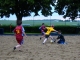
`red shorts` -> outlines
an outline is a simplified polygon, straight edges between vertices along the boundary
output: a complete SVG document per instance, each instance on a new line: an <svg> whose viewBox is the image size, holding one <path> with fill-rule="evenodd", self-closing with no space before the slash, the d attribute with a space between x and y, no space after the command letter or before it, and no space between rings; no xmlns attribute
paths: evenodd
<svg viewBox="0 0 80 60"><path fill-rule="evenodd" d="M19 36L21 37L16 37L17 42L21 45L23 40L23 36Z"/></svg>

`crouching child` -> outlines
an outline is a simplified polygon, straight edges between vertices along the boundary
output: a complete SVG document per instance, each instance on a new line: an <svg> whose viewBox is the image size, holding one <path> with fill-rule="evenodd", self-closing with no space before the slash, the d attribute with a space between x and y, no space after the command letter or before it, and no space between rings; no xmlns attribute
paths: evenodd
<svg viewBox="0 0 80 60"><path fill-rule="evenodd" d="M58 39L57 43L60 44L65 44L65 39L60 30L59 29L58 34L57 41Z"/></svg>

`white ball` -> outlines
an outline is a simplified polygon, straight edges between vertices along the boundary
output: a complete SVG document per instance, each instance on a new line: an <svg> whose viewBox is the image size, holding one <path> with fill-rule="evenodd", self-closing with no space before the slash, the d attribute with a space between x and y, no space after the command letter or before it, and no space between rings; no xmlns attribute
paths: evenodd
<svg viewBox="0 0 80 60"><path fill-rule="evenodd" d="M51 40L50 42L52 45L53 41L53 40Z"/></svg>

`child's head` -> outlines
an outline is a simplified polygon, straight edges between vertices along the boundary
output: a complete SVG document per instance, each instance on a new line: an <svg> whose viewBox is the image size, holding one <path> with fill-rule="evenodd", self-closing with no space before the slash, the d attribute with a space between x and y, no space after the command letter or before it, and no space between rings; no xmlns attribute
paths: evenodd
<svg viewBox="0 0 80 60"><path fill-rule="evenodd" d="M44 25L44 23L41 24Z"/></svg>
<svg viewBox="0 0 80 60"><path fill-rule="evenodd" d="M54 28L54 25L52 25L50 26Z"/></svg>
<svg viewBox="0 0 80 60"><path fill-rule="evenodd" d="M61 34L61 30L60 31L59 29L58 34Z"/></svg>
<svg viewBox="0 0 80 60"><path fill-rule="evenodd" d="M17 21L17 25L21 25L22 23L22 21Z"/></svg>

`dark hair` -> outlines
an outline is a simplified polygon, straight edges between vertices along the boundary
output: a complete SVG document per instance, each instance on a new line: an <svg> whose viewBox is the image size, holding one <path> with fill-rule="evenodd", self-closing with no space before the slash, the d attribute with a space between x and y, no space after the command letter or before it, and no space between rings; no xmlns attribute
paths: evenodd
<svg viewBox="0 0 80 60"><path fill-rule="evenodd" d="M44 25L44 23L41 24Z"/></svg>
<svg viewBox="0 0 80 60"><path fill-rule="evenodd" d="M54 25L51 25L51 27L54 27Z"/></svg>
<svg viewBox="0 0 80 60"><path fill-rule="evenodd" d="M60 33L61 33L61 30L57 31Z"/></svg>
<svg viewBox="0 0 80 60"><path fill-rule="evenodd" d="M18 24L16 25L21 25L22 23L23 22L18 20L16 23Z"/></svg>

